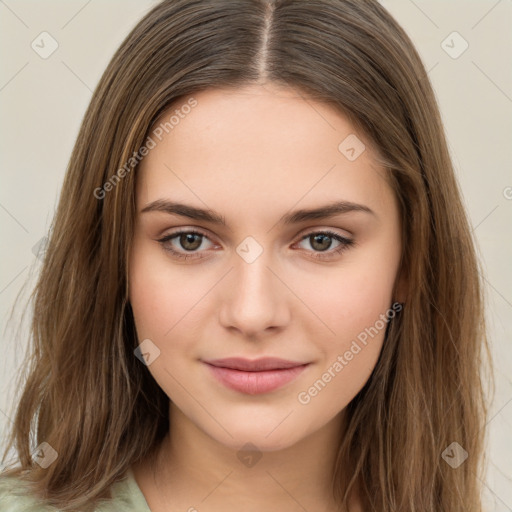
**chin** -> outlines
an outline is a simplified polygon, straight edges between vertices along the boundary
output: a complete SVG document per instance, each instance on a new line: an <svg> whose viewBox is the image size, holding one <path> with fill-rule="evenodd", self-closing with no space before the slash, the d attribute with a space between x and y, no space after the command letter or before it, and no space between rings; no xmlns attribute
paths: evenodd
<svg viewBox="0 0 512 512"><path fill-rule="evenodd" d="M273 428L268 428L267 425L258 427L253 424L249 425L245 428L239 423L236 427L230 428L226 425L227 430L231 433L233 438L226 434L220 438L216 436L214 437L218 442L235 451L245 450L243 449L251 450L251 447L243 448L247 445L252 445L262 452L271 452L286 449L292 446L304 437L297 432L292 432L286 429L279 429L278 422L273 424Z"/></svg>

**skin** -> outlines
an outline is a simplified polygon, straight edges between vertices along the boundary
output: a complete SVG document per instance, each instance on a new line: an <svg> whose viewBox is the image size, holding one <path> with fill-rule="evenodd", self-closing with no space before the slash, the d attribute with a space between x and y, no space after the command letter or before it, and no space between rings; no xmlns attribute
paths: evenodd
<svg viewBox="0 0 512 512"><path fill-rule="evenodd" d="M130 299L139 340L150 339L161 353L147 368L170 399L171 430L161 447L154 468L145 460L133 466L134 475L152 511L239 511L271 511L336 510L329 485L345 407L364 386L376 364L383 342L383 328L306 405L298 400L299 393L306 391L347 351L360 332L374 325L399 297L394 292L395 282L402 289L398 281L401 245L398 203L382 169L377 164L370 143L338 111L292 90L266 84L234 89L212 89L193 96L199 104L147 154L137 171L137 220L129 266ZM306 370L282 388L257 396L230 390L213 378L203 360L235 356L251 359L269 356L310 363ZM373 213L355 211L284 226L280 218L292 210L315 208L340 199L367 206ZM161 198L212 210L226 217L226 227L158 211L140 213L143 208ZM367 148L352 162L337 147L349 134L356 134ZM250 264L235 250L250 235L264 251ZM327 229L356 242L339 254L333 253L341 244L332 237L316 243L312 235ZM182 228L195 228L206 236L188 243L178 236L162 245L158 240ZM236 456L247 442L256 446L261 458L250 468ZM164 247L201 256L183 261L172 256ZM349 511L363 510L355 493ZM170 108L162 118L168 119L173 110L186 103L186 98ZM330 259L314 259L317 254L330 254Z"/></svg>

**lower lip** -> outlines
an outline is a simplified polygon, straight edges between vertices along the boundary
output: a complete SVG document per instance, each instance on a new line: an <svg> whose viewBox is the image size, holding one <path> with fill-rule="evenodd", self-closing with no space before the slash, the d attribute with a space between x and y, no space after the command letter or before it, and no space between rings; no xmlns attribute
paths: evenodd
<svg viewBox="0 0 512 512"><path fill-rule="evenodd" d="M206 363L215 378L230 389L247 394L252 395L267 393L275 390L294 380L297 376L303 372L309 364L286 369L280 369L264 371L244 371L214 366Z"/></svg>

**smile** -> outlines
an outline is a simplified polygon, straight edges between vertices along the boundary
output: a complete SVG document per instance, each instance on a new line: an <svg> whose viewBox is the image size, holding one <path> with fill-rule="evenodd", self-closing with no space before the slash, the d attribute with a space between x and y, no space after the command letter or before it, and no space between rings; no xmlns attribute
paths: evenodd
<svg viewBox="0 0 512 512"><path fill-rule="evenodd" d="M204 362L207 366L214 377L221 383L227 387L235 391L251 395L261 394L270 392L280 388L293 380L305 370L309 363L299 363L271 358L262 359L255 361L251 361L238 358L228 359Z"/></svg>

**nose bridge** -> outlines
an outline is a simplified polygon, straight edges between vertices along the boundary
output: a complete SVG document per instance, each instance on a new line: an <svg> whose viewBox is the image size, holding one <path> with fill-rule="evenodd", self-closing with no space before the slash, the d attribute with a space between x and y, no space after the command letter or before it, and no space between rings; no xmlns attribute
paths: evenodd
<svg viewBox="0 0 512 512"><path fill-rule="evenodd" d="M269 298L275 295L275 290L271 290L276 286L271 281L275 279L272 273L269 269L269 260L266 256L261 255L255 261L248 263L242 259L236 262L234 271L235 277L234 289L240 298L253 298L260 301L263 295L268 295L267 303Z"/></svg>
<svg viewBox="0 0 512 512"><path fill-rule="evenodd" d="M270 269L272 265L271 251L266 251L254 238L249 237L237 247L234 257L234 267L223 302L222 313L222 320L226 327L235 326L241 331L254 333L262 331L271 326L276 327L285 321L287 315L283 314L286 310L283 285Z"/></svg>

